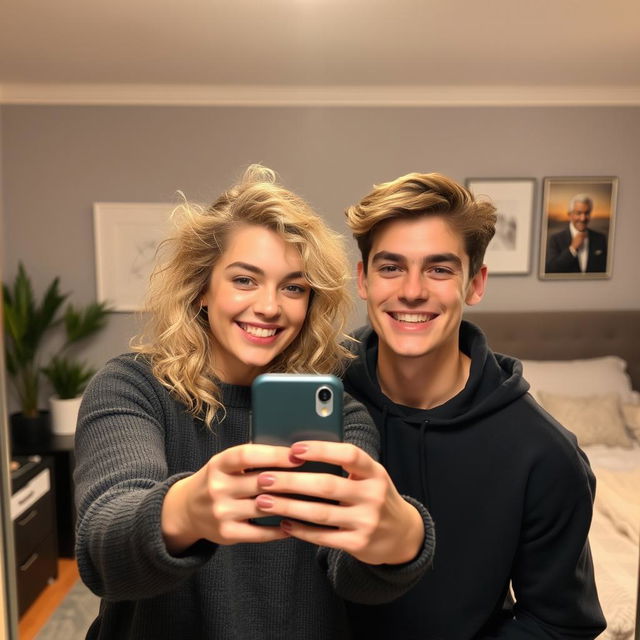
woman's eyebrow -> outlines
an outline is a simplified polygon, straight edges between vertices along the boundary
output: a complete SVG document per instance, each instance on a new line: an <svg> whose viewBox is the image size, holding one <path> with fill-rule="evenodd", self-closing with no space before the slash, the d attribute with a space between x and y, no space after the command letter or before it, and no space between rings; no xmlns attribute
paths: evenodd
<svg viewBox="0 0 640 640"><path fill-rule="evenodd" d="M238 268L243 269L255 274L264 276L265 274L264 270L252 264L240 261L235 262L231 263L225 267L225 271L226 270L234 268ZM301 278L306 278L304 272L300 271L295 271L285 275L285 280Z"/></svg>

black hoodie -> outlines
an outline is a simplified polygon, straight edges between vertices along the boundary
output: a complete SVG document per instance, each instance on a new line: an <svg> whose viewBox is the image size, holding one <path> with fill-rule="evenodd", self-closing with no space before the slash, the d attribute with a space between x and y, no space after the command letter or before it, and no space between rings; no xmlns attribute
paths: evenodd
<svg viewBox="0 0 640 640"><path fill-rule="evenodd" d="M376 334L366 326L354 334L362 343L353 347L359 355L345 374L345 389L368 408L382 435L382 459L400 493L417 498L428 508L436 525L437 543L433 567L415 588L391 604L376 606L350 605L355 637L370 640L377 638L464 640L474 638L594 638L606 627L597 597L587 536L591 520L595 481L584 453L578 448L575 437L550 417L531 397L518 360L491 352L480 329L465 321L460 328L460 350L471 358L470 376L464 389L447 403L427 411L395 404L381 392L376 375L378 342ZM511 581L516 600L512 609L504 607Z"/></svg>

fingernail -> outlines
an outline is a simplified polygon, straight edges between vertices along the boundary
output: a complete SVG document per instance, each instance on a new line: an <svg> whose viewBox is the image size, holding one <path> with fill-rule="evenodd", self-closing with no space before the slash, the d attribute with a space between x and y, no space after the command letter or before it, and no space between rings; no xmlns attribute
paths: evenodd
<svg viewBox="0 0 640 640"><path fill-rule="evenodd" d="M274 501L272 497L267 495L259 495L256 499L257 506L261 509L269 509L273 507Z"/></svg>
<svg viewBox="0 0 640 640"><path fill-rule="evenodd" d="M303 443L296 443L291 446L291 450L294 455L296 455L305 454L308 450L308 445L307 445Z"/></svg>
<svg viewBox="0 0 640 640"><path fill-rule="evenodd" d="M267 487L272 485L275 483L276 479L273 475L267 474L260 474L258 477L258 484L263 487Z"/></svg>
<svg viewBox="0 0 640 640"><path fill-rule="evenodd" d="M286 520L282 520L280 524L281 528L287 532L291 530L293 525L292 524L290 521Z"/></svg>

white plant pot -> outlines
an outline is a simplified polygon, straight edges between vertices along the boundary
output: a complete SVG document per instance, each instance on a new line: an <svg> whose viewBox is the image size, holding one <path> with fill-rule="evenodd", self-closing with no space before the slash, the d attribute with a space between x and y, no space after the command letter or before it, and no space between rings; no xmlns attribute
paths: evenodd
<svg viewBox="0 0 640 640"><path fill-rule="evenodd" d="M61 399L56 396L51 396L49 400L51 411L51 417L52 433L55 435L72 435L75 433L78 414L82 398L82 396L70 399Z"/></svg>

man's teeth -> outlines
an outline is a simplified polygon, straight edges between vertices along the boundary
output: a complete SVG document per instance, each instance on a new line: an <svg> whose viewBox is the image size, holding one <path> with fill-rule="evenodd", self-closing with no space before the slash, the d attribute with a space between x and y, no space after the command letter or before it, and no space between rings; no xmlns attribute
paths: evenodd
<svg viewBox="0 0 640 640"><path fill-rule="evenodd" d="M276 334L277 329L270 329L262 328L246 324L240 324L241 328L248 333L253 336L258 337L270 337Z"/></svg>
<svg viewBox="0 0 640 640"><path fill-rule="evenodd" d="M417 323L426 322L430 320L432 316L430 314L404 313L393 313L392 316L395 319L402 322Z"/></svg>

